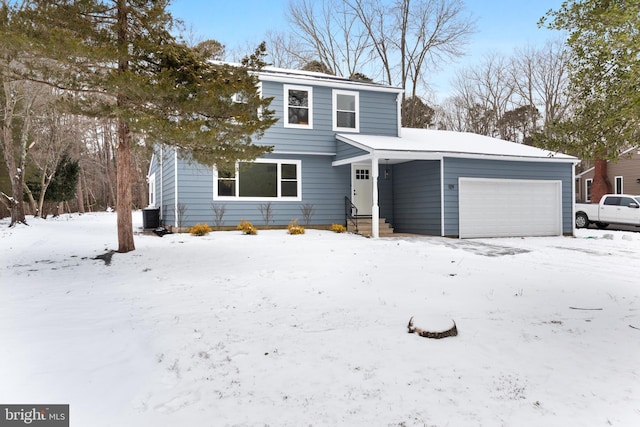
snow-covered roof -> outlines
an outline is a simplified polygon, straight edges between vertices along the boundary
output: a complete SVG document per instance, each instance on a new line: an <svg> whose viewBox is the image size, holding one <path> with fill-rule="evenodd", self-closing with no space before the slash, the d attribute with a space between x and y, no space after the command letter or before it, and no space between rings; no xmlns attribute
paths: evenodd
<svg viewBox="0 0 640 427"><path fill-rule="evenodd" d="M546 161L577 162L577 158L565 154L553 152L530 146L472 133L426 129L401 128L401 137L394 137L378 135L350 134L344 133L337 135L338 140L348 143L371 153L378 152L380 157L385 156L392 158L436 158L445 156L454 157L475 157Z"/></svg>
<svg viewBox="0 0 640 427"><path fill-rule="evenodd" d="M301 70L286 69L268 66L265 66L259 73L260 79L267 81L275 81L298 84L311 84L321 86L330 86L336 88L345 88L354 89L358 87L365 87L372 90L389 92L402 93L403 89L378 83L359 80L353 80L346 77L337 76L323 73Z"/></svg>

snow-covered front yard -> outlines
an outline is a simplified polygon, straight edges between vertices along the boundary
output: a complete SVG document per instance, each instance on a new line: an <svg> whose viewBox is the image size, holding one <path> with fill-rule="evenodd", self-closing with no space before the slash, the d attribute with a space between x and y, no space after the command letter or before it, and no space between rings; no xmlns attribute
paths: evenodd
<svg viewBox="0 0 640 427"><path fill-rule="evenodd" d="M201 238L188 235L136 235L136 252L114 255L110 265L92 258L116 247L115 213L98 213L30 221L30 225L7 229L7 220L0 220L0 403L70 404L71 426L623 426L640 426L640 329L640 292L640 233L579 229L577 237L463 240L426 237L372 239L315 230L293 237L283 230L261 231L254 237L235 231L215 232ZM412 315L416 326L434 331L449 329L454 319L460 335L436 341L407 333L407 322ZM135 212L135 228L142 226L141 213Z"/></svg>

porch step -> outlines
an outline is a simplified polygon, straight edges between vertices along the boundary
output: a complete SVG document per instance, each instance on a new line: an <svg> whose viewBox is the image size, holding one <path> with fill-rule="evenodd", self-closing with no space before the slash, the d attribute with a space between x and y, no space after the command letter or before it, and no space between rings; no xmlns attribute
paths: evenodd
<svg viewBox="0 0 640 427"><path fill-rule="evenodd" d="M372 237L372 219L368 218L362 218L358 220L358 229L357 234L368 237ZM385 218L379 218L379 237L386 237L393 236L394 230L390 224L386 222ZM348 224L348 231L356 233L355 226L352 224Z"/></svg>

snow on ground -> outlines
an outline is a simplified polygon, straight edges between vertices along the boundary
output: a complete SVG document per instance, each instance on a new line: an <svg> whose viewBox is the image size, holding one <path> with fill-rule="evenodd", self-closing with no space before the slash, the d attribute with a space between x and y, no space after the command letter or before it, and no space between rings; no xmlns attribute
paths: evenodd
<svg viewBox="0 0 640 427"><path fill-rule="evenodd" d="M260 231L255 237L235 231L215 232L201 238L188 235L136 235L136 252L114 255L110 265L92 258L116 247L115 213L99 213L29 221L30 225L7 229L7 219L0 222L0 403L71 404L71 426L611 426L640 426L640 329L640 301L640 233L580 229L576 237L527 238L464 240L429 237L395 237L376 240L316 230L292 237L283 230ZM407 333L406 324L413 314L415 326L435 331L448 329L455 319L460 335L436 341ZM136 230L141 228L141 213L133 214Z"/></svg>

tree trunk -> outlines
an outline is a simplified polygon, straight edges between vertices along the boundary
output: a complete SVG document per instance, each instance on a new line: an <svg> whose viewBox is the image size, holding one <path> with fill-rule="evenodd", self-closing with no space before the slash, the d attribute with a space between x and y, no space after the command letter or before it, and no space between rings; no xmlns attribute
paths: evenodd
<svg viewBox="0 0 640 427"><path fill-rule="evenodd" d="M11 217L10 227L18 223L26 224L23 201L24 170L23 163L20 158L20 163L18 166L15 154L13 125L14 115L14 99L12 87L9 82L3 82L3 88L5 101L4 112L2 119L2 134L0 138L0 142L3 147L4 158L11 181L11 197L3 193L1 195L6 202L10 211Z"/></svg>
<svg viewBox="0 0 640 427"><path fill-rule="evenodd" d="M604 195L612 192L612 187L607 175L607 160L595 160L594 165L594 176L591 188L591 203L599 203L600 200Z"/></svg>
<svg viewBox="0 0 640 427"><path fill-rule="evenodd" d="M12 196L9 202L11 217L10 227L18 223L27 224L24 209L23 196L24 174L22 170L18 169L11 178L12 190Z"/></svg>
<svg viewBox="0 0 640 427"><path fill-rule="evenodd" d="M132 221L131 160L130 130L125 117L119 117L117 122L118 132L118 143L116 149L116 167L117 171L116 186L116 208L117 212L118 252L123 253L135 250ZM123 75L129 71L129 59L128 8L126 0L117 0L118 42L119 56L118 72ZM117 105L122 110L126 110L127 100L125 93L119 93L117 97Z"/></svg>
<svg viewBox="0 0 640 427"><path fill-rule="evenodd" d="M117 198L116 203L117 217L118 239L119 247L117 252L124 253L135 250L133 235L132 214L131 208L132 204L131 177L131 153L129 128L122 118L118 124L118 145L116 150L117 170Z"/></svg>
<svg viewBox="0 0 640 427"><path fill-rule="evenodd" d="M77 201L77 211L82 214L85 213L84 200L84 195L82 182L83 180L83 174L82 171L80 175L78 178L76 195Z"/></svg>

